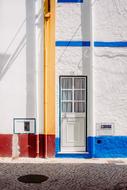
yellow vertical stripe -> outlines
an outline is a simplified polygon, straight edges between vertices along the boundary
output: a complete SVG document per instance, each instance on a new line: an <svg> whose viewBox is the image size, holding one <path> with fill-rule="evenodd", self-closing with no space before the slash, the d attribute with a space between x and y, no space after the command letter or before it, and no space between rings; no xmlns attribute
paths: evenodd
<svg viewBox="0 0 127 190"><path fill-rule="evenodd" d="M44 47L44 89L44 122L45 134L55 134L55 0L45 0L44 5ZM50 3L50 7L48 9L48 3Z"/></svg>

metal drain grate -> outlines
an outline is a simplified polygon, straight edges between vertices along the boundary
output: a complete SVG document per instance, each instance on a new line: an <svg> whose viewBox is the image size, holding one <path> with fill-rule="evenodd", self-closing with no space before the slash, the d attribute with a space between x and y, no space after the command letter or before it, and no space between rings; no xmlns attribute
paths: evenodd
<svg viewBox="0 0 127 190"><path fill-rule="evenodd" d="M18 181L25 183L41 183L49 179L47 178L49 177L42 175L31 174L29 175L20 176L18 179Z"/></svg>

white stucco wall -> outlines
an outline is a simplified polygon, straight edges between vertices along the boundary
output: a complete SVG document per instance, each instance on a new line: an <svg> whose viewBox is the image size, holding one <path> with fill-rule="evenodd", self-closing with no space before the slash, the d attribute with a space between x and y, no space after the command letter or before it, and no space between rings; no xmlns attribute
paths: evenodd
<svg viewBox="0 0 127 190"><path fill-rule="evenodd" d="M71 41L77 40L82 41L90 40L90 8L91 4L89 0L85 0L85 2L83 3L57 3L56 6L56 40Z"/></svg>
<svg viewBox="0 0 127 190"><path fill-rule="evenodd" d="M91 5L89 0L87 0L83 3L57 3L56 6L56 41L90 41L91 39L91 31L90 5ZM56 47L56 104L57 102L56 111L56 133L58 137L59 135L59 76L64 75L76 75L74 76L80 75L84 75L88 77L88 94L90 94L90 89L91 63L91 48L89 47L69 47L65 46L67 47ZM88 133L91 134L93 130L92 131L92 126L90 118L92 114L88 114L88 123L90 127L88 129ZM88 113L90 110L90 102L88 99ZM89 98L91 99L90 95Z"/></svg>
<svg viewBox="0 0 127 190"><path fill-rule="evenodd" d="M115 131L114 135L126 135L127 133L126 123L127 119L127 82L126 84L127 78L127 48L96 48L94 52L95 56L94 63L94 83L95 111L95 126L97 122L98 123L105 122L114 123L115 127Z"/></svg>
<svg viewBox="0 0 127 190"><path fill-rule="evenodd" d="M36 118L37 111L37 84L38 86L37 79L38 70L36 67L36 63L40 63L41 56L40 53L42 44L36 43L36 39L38 39L42 30L40 26L40 29L38 24L40 20L36 22L36 19L38 19L38 12L35 18L36 11L35 10L35 0L30 1L24 0L1 0L0 3L0 114L0 133L8 134L13 133L13 118ZM35 47L37 48L38 45L38 58L36 61L35 53L36 55ZM42 17L40 17L42 21ZM40 7L41 10L41 4Z"/></svg>
<svg viewBox="0 0 127 190"><path fill-rule="evenodd" d="M35 1L15 0L10 1L6 0L1 0L0 3L0 106L0 133L12 133L13 129L13 118L18 117L37 117L38 126L43 126L43 77L42 73L43 73L42 37L43 28L41 28L43 22L40 13L42 9L41 5L35 10ZM127 133L126 121L127 115L127 90L126 82L127 78L126 71L127 53L127 48L81 47L56 47L56 100L57 104L56 111L56 120L57 136L59 132L59 75L88 75L88 135L96 135L96 123L107 122L115 123L115 131L114 135L126 135ZM127 41L127 21L127 4L126 0L94 0L92 1L86 0L82 3L56 3L56 41L62 40L63 41ZM41 134L42 129L38 127L38 130ZM91 14L92 16L92 28L91 25ZM37 14L35 18L35 11ZM92 125L92 119L94 123ZM39 63L37 68L37 63Z"/></svg>
<svg viewBox="0 0 127 190"><path fill-rule="evenodd" d="M126 85L127 77L126 71L127 69L127 48L122 47L122 48L117 47L117 48L104 48L99 47L99 48L95 47L93 53L94 57L93 64L93 73L94 77L93 79L94 83L93 87L94 93L93 92L94 100L94 113L95 119L94 123L95 127L97 123L105 122L114 123L115 128L114 131L114 135L121 135L127 136L127 129L126 125L127 117L127 83ZM101 1L97 0L93 7L93 29L92 27L93 33L94 41L115 41L113 42L122 41L127 41L127 21L126 23L127 17L127 0L111 0Z"/></svg>
<svg viewBox="0 0 127 190"><path fill-rule="evenodd" d="M94 47L93 44L94 41L98 41L102 42L109 41L109 42L126 41L127 39L127 21L127 0L94 0L90 1L85 1L82 3L57 3L56 12L56 40L69 41L91 41L92 49L85 47L56 47L56 70L57 74L56 81L56 85L57 89L56 93L57 101L57 134L58 136L59 122L59 88L58 83L59 79L59 75L87 75L89 80L88 81L88 136L96 136L96 124L104 122L109 123L114 123L114 135L126 135L127 133L126 120L127 122L127 87L126 83L127 77L126 72L127 52L127 48L123 48L99 47Z"/></svg>
<svg viewBox="0 0 127 190"><path fill-rule="evenodd" d="M93 22L93 26L94 40L101 41L120 41L127 40L127 29L126 31L127 25L127 21L126 23L127 15L127 1L125 0L105 0L107 1L101 0L93 0L94 2L92 6L93 18L92 16Z"/></svg>
<svg viewBox="0 0 127 190"><path fill-rule="evenodd" d="M17 0L10 1L6 0L2 0L0 3L0 23L1 27L0 32L0 50L1 58L0 62L1 67L0 72L0 103L1 107L0 122L0 133L12 133L13 119L15 117L25 117L26 113L26 20L25 1L15 1Z"/></svg>

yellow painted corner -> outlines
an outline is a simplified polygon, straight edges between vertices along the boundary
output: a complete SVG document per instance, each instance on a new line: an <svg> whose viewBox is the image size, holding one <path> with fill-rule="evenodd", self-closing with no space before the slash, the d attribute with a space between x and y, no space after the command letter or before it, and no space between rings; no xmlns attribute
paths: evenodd
<svg viewBox="0 0 127 190"><path fill-rule="evenodd" d="M55 0L45 0L44 3L44 40L45 38L44 43L44 133L47 134L55 134Z"/></svg>

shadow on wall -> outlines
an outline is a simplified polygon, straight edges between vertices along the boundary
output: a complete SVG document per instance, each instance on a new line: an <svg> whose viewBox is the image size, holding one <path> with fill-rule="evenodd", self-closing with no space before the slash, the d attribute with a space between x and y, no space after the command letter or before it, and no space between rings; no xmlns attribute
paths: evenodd
<svg viewBox="0 0 127 190"><path fill-rule="evenodd" d="M16 49L13 53L14 54L9 55L5 53L4 54L0 54L0 80L2 79L11 66L20 54L23 48L25 47L26 43L26 37L25 35L19 43ZM13 42L14 41L10 42L13 43Z"/></svg>
<svg viewBox="0 0 127 190"><path fill-rule="evenodd" d="M26 68L26 77L27 83L26 81L27 87L27 99L26 112L26 116L27 118L31 117L35 117L36 114L36 45L35 43L37 40L40 46L40 48L42 44L40 43L41 39L40 35L42 36L41 27L42 29L42 11L43 10L39 9L35 16L35 0L31 0L31 1L26 0L26 63L27 61ZM34 36L36 36L35 31L36 33L35 29L40 30L40 33L39 32L37 38ZM41 57L40 52L37 52L38 55L37 56L39 55L39 59L41 59L40 57ZM39 64L38 62L37 64Z"/></svg>
<svg viewBox="0 0 127 190"><path fill-rule="evenodd" d="M27 41L26 46L26 81L27 97L26 108L26 117L35 117L36 105L36 85L35 60L35 4L34 0L29 1L27 0L26 1L26 37Z"/></svg>
<svg viewBox="0 0 127 190"><path fill-rule="evenodd" d="M36 69L35 71L36 66L35 61L36 63L35 52L35 26L40 28L41 26L41 10L36 16L35 13L35 1L33 0L29 1L27 0L25 1L26 13L26 17L21 24L15 33L15 34L10 42L4 53L0 53L0 80L2 80L5 75L9 70L10 68L17 59L20 56L23 49L26 48L26 56L23 61L26 61L26 68L24 68L24 74L26 69L26 91L27 96L26 105L26 117L35 117L36 105ZM23 37L22 32L23 28L26 28L26 34L24 31L24 35ZM10 54L9 52L11 47L12 53ZM18 38L19 36L22 36L19 41ZM36 20L38 21L36 26Z"/></svg>
<svg viewBox="0 0 127 190"><path fill-rule="evenodd" d="M0 79L2 79L3 74L4 76L5 71L4 70L6 67L6 65L10 57L10 55L8 54L4 54L6 53L2 54L0 52Z"/></svg>
<svg viewBox="0 0 127 190"><path fill-rule="evenodd" d="M90 1L91 0L88 0L84 1L84 3L81 3L81 28L82 36L82 40L83 42L85 38L85 41L91 41L91 23L90 19L91 17L90 13L91 15L91 10L90 10L92 5ZM88 47L83 47L82 50L82 66L81 66L83 74L86 73L88 74L86 75L88 75L90 71L89 72L90 67L89 69L90 63L90 48Z"/></svg>
<svg viewBox="0 0 127 190"><path fill-rule="evenodd" d="M2 80L2 79L11 66L20 54L23 48L25 47L26 43L26 37L25 33L24 35L17 45L15 49L14 49L12 54L10 54L8 53L10 49L11 48L12 48L14 44L16 39L17 39L17 37L21 32L21 31L24 26L26 22L26 19L23 20L23 21L15 33L15 34L10 42L8 46L3 54L0 54L0 80Z"/></svg>

